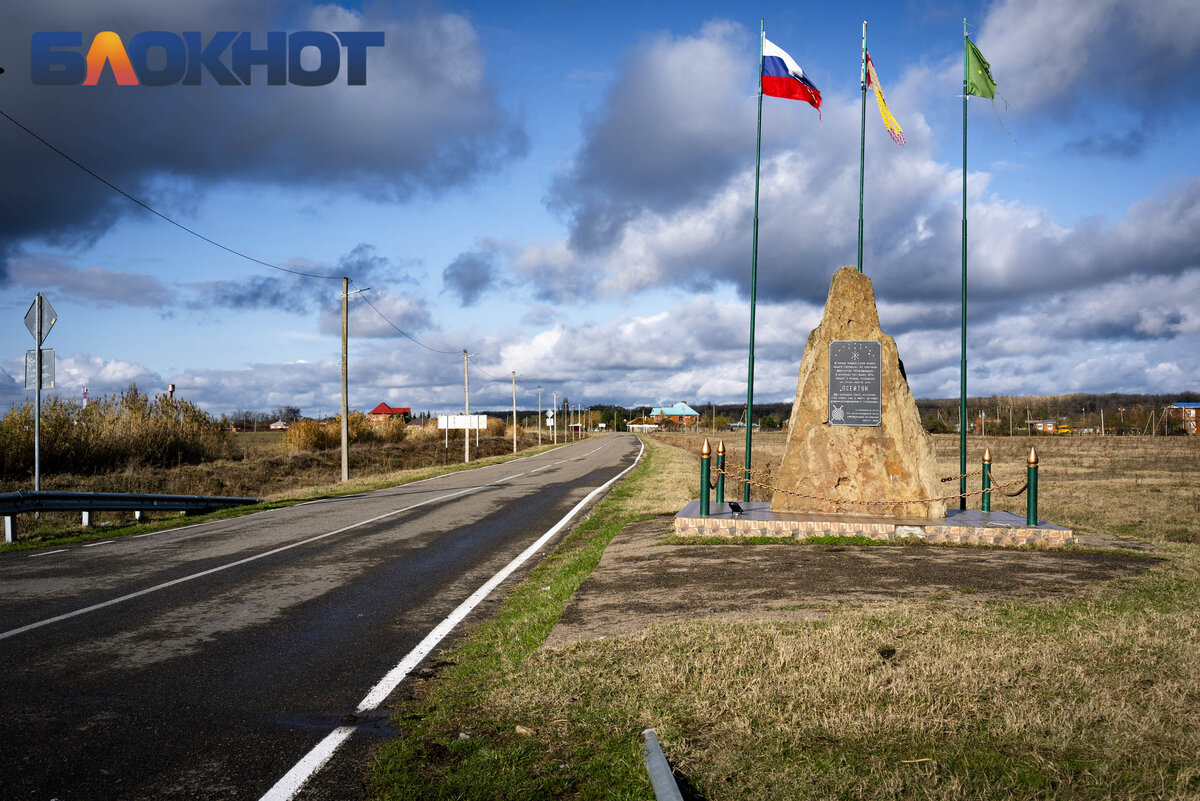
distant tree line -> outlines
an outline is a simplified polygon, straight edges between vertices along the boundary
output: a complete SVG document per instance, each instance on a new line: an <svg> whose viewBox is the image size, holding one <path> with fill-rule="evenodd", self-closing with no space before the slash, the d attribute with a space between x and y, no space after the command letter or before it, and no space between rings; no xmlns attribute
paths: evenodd
<svg viewBox="0 0 1200 801"><path fill-rule="evenodd" d="M986 433L994 435L1024 435L1030 433L1031 421L1050 420L1074 433L1100 433L1103 420L1103 433L1120 435L1149 434L1183 434L1182 421L1178 411L1170 412L1166 407L1177 402L1200 402L1200 393L1184 392L1171 395L1159 395L1128 393L1047 395L997 395L967 399L968 432L978 430L981 421ZM957 432L959 399L917 399L917 405L926 429L935 433Z"/></svg>

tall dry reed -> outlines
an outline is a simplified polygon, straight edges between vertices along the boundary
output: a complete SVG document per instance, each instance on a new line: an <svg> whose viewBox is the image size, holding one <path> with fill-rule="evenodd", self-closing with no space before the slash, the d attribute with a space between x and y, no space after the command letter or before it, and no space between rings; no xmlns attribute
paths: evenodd
<svg viewBox="0 0 1200 801"><path fill-rule="evenodd" d="M41 469L43 473L70 473L89 474L135 465L170 466L197 463L222 457L226 452L227 438L213 417L191 402L160 395L150 397L132 386L126 392L93 400L85 406L77 400L53 397L43 401L41 416ZM34 458L34 406L28 403L12 408L0 421L0 477L11 480L32 474Z"/></svg>

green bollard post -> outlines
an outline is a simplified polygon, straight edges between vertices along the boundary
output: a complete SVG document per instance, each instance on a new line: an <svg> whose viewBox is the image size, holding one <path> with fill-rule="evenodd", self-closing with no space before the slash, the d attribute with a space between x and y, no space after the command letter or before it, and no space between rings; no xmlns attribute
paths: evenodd
<svg viewBox="0 0 1200 801"><path fill-rule="evenodd" d="M710 496L710 475L711 471L710 464L711 459L710 457L711 451L709 443L707 439L704 440L701 455L701 482L700 509L699 513L701 517L709 516Z"/></svg>
<svg viewBox="0 0 1200 801"><path fill-rule="evenodd" d="M982 463L982 484L981 511L986 512L991 512L991 456L989 447L985 447Z"/></svg>
<svg viewBox="0 0 1200 801"><path fill-rule="evenodd" d="M1028 526L1036 526L1038 522L1037 503L1038 459L1035 448L1031 447L1028 458L1027 467L1027 508L1026 521Z"/></svg>
<svg viewBox="0 0 1200 801"><path fill-rule="evenodd" d="M725 460L726 456L725 447L722 440L718 445L717 454L717 469L718 473L715 500L716 504L722 504L726 501L724 500L725 480Z"/></svg>

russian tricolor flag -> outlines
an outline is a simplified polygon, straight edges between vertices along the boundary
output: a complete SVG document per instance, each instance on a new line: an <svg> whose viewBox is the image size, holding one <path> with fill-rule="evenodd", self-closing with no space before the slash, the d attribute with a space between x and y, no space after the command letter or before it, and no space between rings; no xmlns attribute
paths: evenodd
<svg viewBox="0 0 1200 801"><path fill-rule="evenodd" d="M762 76L762 93L768 96L806 101L819 110L821 103L821 94L815 85L809 80L800 66L783 50L763 37Z"/></svg>

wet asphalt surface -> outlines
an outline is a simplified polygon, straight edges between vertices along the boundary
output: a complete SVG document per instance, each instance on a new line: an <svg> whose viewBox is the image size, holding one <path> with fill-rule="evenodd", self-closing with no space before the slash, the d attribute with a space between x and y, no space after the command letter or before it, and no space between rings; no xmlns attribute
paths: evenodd
<svg viewBox="0 0 1200 801"><path fill-rule="evenodd" d="M0 797L7 799L258 799L329 732L349 721L357 731L296 798L335 799L363 798L372 750L390 736L387 705L349 719L370 689L455 607L559 520L587 494L633 462L639 447L633 436L611 435L509 463L348 498L333 499L104 544L11 553L0 558ZM509 585L529 570L536 556L474 613L487 615ZM40 626L43 621L123 598L118 602Z"/></svg>

